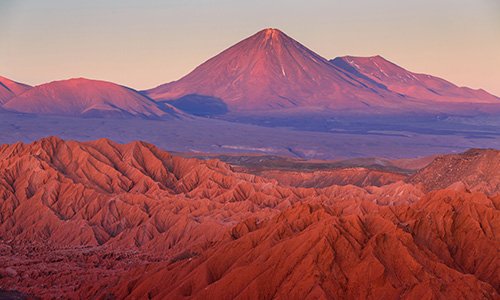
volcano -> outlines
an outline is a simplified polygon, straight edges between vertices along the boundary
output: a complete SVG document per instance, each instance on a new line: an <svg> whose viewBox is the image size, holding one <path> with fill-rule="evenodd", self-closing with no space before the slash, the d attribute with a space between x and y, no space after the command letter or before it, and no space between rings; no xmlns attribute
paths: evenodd
<svg viewBox="0 0 500 300"><path fill-rule="evenodd" d="M16 82L7 78L0 76L0 105L15 97L15 96L19 95L28 90L32 87L30 86L22 83Z"/></svg>
<svg viewBox="0 0 500 300"><path fill-rule="evenodd" d="M233 112L277 110L299 108L325 108L338 110L347 109L363 109L374 106L397 107L400 102L406 100L401 96L388 90L383 86L369 79L357 77L338 67L277 29L265 29L229 48L201 65L184 77L177 81L161 85L145 92L152 98L159 101L168 100L185 99L202 96L222 102ZM200 106L205 103L199 101Z"/></svg>
<svg viewBox="0 0 500 300"><path fill-rule="evenodd" d="M481 89L476 90L465 87L459 87L452 83L437 77L425 74L420 74L409 71L378 55L371 57L362 57L346 56L336 58L330 61L336 66L342 68L354 76L372 80L377 83L382 85L393 92L398 93L410 98L436 101L446 103L458 103L462 102L471 103L500 103L500 99L492 95Z"/></svg>
<svg viewBox="0 0 500 300"><path fill-rule="evenodd" d="M39 114L73 116L93 117L112 116L136 116L150 118L176 116L180 114L177 110L167 104L159 105L149 98L130 88L122 86L109 82L79 78L52 82L37 86L22 94L13 98L3 105L5 109L18 112Z"/></svg>
<svg viewBox="0 0 500 300"><path fill-rule="evenodd" d="M416 112L436 113L477 109L477 104L500 104L499 98L484 91L458 87L448 81L428 75L412 73L378 56L368 58L342 57L329 61L277 29L265 29L240 42L207 61L179 80L156 87L144 92L156 101L167 101L184 110L200 112L204 107L223 106L227 112L240 113L296 112L300 113L327 112L385 113L386 114ZM437 101L439 105L428 105ZM461 105L452 107L449 103Z"/></svg>

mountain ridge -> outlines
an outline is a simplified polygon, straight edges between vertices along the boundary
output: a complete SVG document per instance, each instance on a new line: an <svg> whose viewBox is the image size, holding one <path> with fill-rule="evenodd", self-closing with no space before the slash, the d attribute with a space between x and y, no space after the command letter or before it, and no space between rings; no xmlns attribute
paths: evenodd
<svg viewBox="0 0 500 300"><path fill-rule="evenodd" d="M130 88L109 82L82 78L70 78L72 79L54 81L36 86L25 92L11 99L3 105L3 109L26 113L56 115L84 117L123 116L139 116L149 118L174 117L183 115L176 109L167 104L158 104L140 93Z"/></svg>
<svg viewBox="0 0 500 300"><path fill-rule="evenodd" d="M320 180L309 181L306 188L282 185L276 180L236 171L232 166L215 159L205 160L178 157L147 143L138 141L120 144L107 139L85 142L63 140L57 137L48 137L29 144L21 143L0 145L0 289L8 288L42 298L105 298L136 299L231 298L237 296L252 298L293 295L297 298L316 297L360 298L445 296L455 298L465 294L480 298L497 299L500 288L497 253L500 241L495 234L500 228L500 184L484 190L482 181L498 177L499 168L491 167L485 179L467 181L467 188L458 188L454 183L455 171L475 170L477 166L497 164L500 151L473 149L461 154L442 156L420 171L418 183L404 182L401 177L382 172L359 181L352 168L341 179L343 186L335 185L338 169L332 174L322 173ZM452 184L444 188L432 185L436 168L442 170L442 181Z"/></svg>
<svg viewBox="0 0 500 300"><path fill-rule="evenodd" d="M344 56L330 60L333 64L344 69L356 76L361 75L374 81L397 93L416 99L429 100L445 102L465 102L472 101L478 103L500 103L500 98L487 92L482 89L473 89L466 87L459 87L452 83L440 78L427 74L411 72L386 59L379 55L366 57Z"/></svg>
<svg viewBox="0 0 500 300"><path fill-rule="evenodd" d="M258 115L289 114L294 115L337 114L387 115L408 114L495 114L500 111L500 98L480 89L461 88L439 77L411 72L380 56L365 57L345 56L329 60L316 53L278 29L268 28L256 33L231 46L203 63L178 80L140 92L130 88L104 81L79 78L55 81L32 87L0 77L0 103L4 109L27 113L81 116L130 116L157 117L180 114L174 107L189 114L203 116L223 116L251 114ZM95 86L80 88L71 82L84 80L94 82ZM114 93L121 94L122 99L104 99L102 95ZM89 89L94 89L95 94L85 95ZM66 85L65 90L60 89L63 81ZM119 91L120 87L128 91ZM50 87L54 90L45 91Z"/></svg>
<svg viewBox="0 0 500 300"><path fill-rule="evenodd" d="M26 91L32 88L31 86L22 83L16 82L12 80L5 77L0 76L0 106L8 101L14 97L21 94Z"/></svg>

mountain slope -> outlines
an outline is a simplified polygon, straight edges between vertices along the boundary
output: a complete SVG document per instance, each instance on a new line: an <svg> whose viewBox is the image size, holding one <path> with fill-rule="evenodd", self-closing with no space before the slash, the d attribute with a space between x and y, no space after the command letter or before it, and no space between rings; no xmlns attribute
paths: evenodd
<svg viewBox="0 0 500 300"><path fill-rule="evenodd" d="M198 97L202 96L226 104L229 111L258 111L299 108L303 110L310 108L326 108L338 110L349 109L364 109L374 106L396 108L402 97L369 80L356 77L330 63L325 59L302 45L277 29L265 29L229 48L201 65L181 79L146 91L151 98L158 100L174 100L188 96Z"/></svg>
<svg viewBox="0 0 500 300"><path fill-rule="evenodd" d="M155 299L282 299L375 299L466 298L497 299L500 285L497 269L500 263L497 253L500 242L496 234L500 228L498 202L485 197L456 193L452 191L442 191L424 198L413 206L372 207L356 212L344 211L341 205L324 205L316 203L300 203L272 218L259 223L252 219L233 227L232 240L221 243L199 255L184 258L169 264L152 265L137 269L124 276L118 285L100 286L101 290L111 291L119 298L132 299L148 297Z"/></svg>
<svg viewBox="0 0 500 300"><path fill-rule="evenodd" d="M500 99L484 91L458 87L442 79L428 75L412 73L378 56L369 58L343 57L328 61L277 29L265 29L231 47L207 61L179 80L145 91L151 98L160 101L167 101L183 110L202 115L219 115L229 113L264 115L280 112L307 114L331 112L337 113L390 114L407 113L490 112L499 110Z"/></svg>
<svg viewBox="0 0 500 300"><path fill-rule="evenodd" d="M188 244L195 245L205 239L205 235L197 237L196 231L201 230L207 235L210 230L218 239L222 233L214 230L225 224L200 224L192 221L189 216L174 211L183 207L206 217L214 213L213 219L217 220L230 217L219 215L218 206L209 208L205 197L210 197L212 202L224 203L233 199L243 201L245 193L259 193L262 180L252 175L233 173L228 166L217 161L201 161L176 157L149 144L138 142L122 145L104 139L86 143L67 141L52 137L29 144L0 145L0 221L0 235L4 240L11 239L18 242L29 241L42 244L48 241L53 245L60 246L76 245L95 246L105 244L112 247L150 247L174 253ZM272 190L266 189L259 201L273 201ZM180 239L187 223L193 232ZM249 212L234 216L240 218L250 213ZM243 205L242 210L248 210L247 205ZM150 242L157 239L156 243Z"/></svg>
<svg viewBox="0 0 500 300"><path fill-rule="evenodd" d="M8 110L27 113L55 115L80 116L128 116L157 117L174 116L179 113L169 105L159 105L150 99L144 96L132 89L109 82L79 78L52 82L37 86L5 103L3 107Z"/></svg>
<svg viewBox="0 0 500 300"><path fill-rule="evenodd" d="M414 175L410 177L408 181L413 184L422 184L426 191L446 188L453 185L457 188L467 189L471 191L494 195L500 191L500 151L492 149L471 149L463 153L458 154L438 156L427 166L419 171Z"/></svg>
<svg viewBox="0 0 500 300"><path fill-rule="evenodd" d="M379 84L386 86L391 91L416 99L455 103L458 102L483 103L500 103L500 99L490 94L483 90L475 90L465 87L459 87L443 79L429 75L413 73L387 60L380 56L366 57L343 56L331 60L332 64L350 73L354 76L361 78L368 78Z"/></svg>
<svg viewBox="0 0 500 300"><path fill-rule="evenodd" d="M0 105L4 104L5 103L9 100L18 95L19 95L28 90L31 89L31 86L13 81L7 78L0 76Z"/></svg>
<svg viewBox="0 0 500 300"><path fill-rule="evenodd" d="M150 223L156 229L148 233L151 239L133 242L139 247L156 237L161 238L158 221L152 212L172 211L171 205L180 207L186 205L197 211L195 215L213 218L219 221L226 219L227 224L233 217L239 220L250 215L261 208L268 212L275 210L282 201L285 206L306 197L319 197L333 193L342 194L351 192L352 187L332 187L321 192L314 190L294 189L280 186L277 182L249 174L236 172L228 165L217 160L202 161L174 156L147 143L135 142L123 145L104 139L91 142L64 141L56 137L49 137L30 144L0 145L0 197L2 208L0 231L2 236L19 240L28 239L34 241L50 241L55 244L82 244L86 245L117 244L132 240L137 234L135 220L141 219L141 223ZM376 203L381 195L392 190L366 191L355 187L356 192L369 201ZM87 235L83 241L79 236L68 236L58 233L65 229L60 224L65 224L71 232L73 224L85 229ZM38 228L45 228L47 235L41 240L39 235L31 236ZM153 247L162 247L162 243L155 243ZM220 209L227 211L222 216ZM210 206L216 202L222 205ZM116 219L118 210L121 217ZM186 236L191 240L195 236ZM111 208L116 212L109 212Z"/></svg>

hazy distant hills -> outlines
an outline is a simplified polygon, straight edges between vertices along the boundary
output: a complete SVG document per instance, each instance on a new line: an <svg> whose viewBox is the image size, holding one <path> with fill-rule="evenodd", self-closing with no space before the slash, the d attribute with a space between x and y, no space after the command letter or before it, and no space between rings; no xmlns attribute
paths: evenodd
<svg viewBox="0 0 500 300"><path fill-rule="evenodd" d="M135 90L109 82L81 78L73 79L52 82L40 85L32 88L19 95L12 98L3 105L5 109L18 112L38 114L59 115L82 117L129 116L138 116L150 118L172 116L181 112L167 104L158 104Z"/></svg>

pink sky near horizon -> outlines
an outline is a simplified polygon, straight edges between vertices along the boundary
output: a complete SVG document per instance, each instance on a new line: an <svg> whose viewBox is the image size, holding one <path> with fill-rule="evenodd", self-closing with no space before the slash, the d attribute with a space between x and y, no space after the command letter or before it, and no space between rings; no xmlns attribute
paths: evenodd
<svg viewBox="0 0 500 300"><path fill-rule="evenodd" d="M85 77L111 81L139 89L151 88L163 83L178 79L206 60L230 46L264 28L271 27L278 28L327 59L345 55L369 56L378 54L411 71L439 76L461 86L483 88L500 97L500 4L495 0L428 0L410 1L382 0L378 1L360 0L347 1L315 0L308 1L288 0L267 1L191 0L156 1L152 0L124 0L120 1L102 0L75 1L53 0L3 0L0 4L0 75L22 82L34 85L50 81L75 77Z"/></svg>

